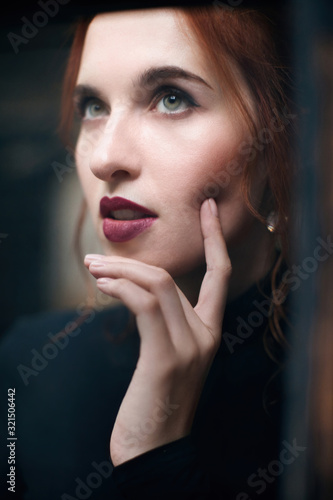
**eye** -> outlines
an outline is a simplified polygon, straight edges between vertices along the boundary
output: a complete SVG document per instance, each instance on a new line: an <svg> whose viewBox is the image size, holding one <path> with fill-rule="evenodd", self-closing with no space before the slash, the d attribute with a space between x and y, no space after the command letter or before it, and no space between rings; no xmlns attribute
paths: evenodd
<svg viewBox="0 0 333 500"><path fill-rule="evenodd" d="M192 98L186 93L180 90L176 89L161 89L155 97L156 107L157 111L163 114L180 114L191 108L198 106Z"/></svg>
<svg viewBox="0 0 333 500"><path fill-rule="evenodd" d="M81 119L86 120L92 120L100 118L107 115L107 110L105 105L98 98L92 97L87 97L80 100L77 104L77 110Z"/></svg>
<svg viewBox="0 0 333 500"><path fill-rule="evenodd" d="M106 115L107 113L105 107L101 101L95 98L92 98L86 101L84 108L84 114L83 118L89 120L99 118Z"/></svg>
<svg viewBox="0 0 333 500"><path fill-rule="evenodd" d="M176 95L171 94L162 98L157 105L157 108L159 112L166 112L165 110L170 111L168 112L173 112L181 110L186 109L186 104L183 99Z"/></svg>

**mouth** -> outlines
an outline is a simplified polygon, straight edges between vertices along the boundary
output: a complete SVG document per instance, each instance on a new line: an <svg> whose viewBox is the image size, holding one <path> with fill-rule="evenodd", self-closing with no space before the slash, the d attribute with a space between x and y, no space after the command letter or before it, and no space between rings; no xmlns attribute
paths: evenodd
<svg viewBox="0 0 333 500"><path fill-rule="evenodd" d="M146 218L151 217L157 217L157 215L147 208L130 201L124 198L118 197L109 198L107 197L103 197L100 203L100 213L102 218L110 218L114 220L126 221L137 220Z"/></svg>
<svg viewBox="0 0 333 500"><path fill-rule="evenodd" d="M122 221L126 220L130 221L131 220L136 220L144 218L153 217L153 216L142 213L143 212L136 211L129 209L124 209L120 210L110 211L108 217L115 220L122 220Z"/></svg>
<svg viewBox="0 0 333 500"><path fill-rule="evenodd" d="M122 243L131 240L149 228L158 217L156 214L149 209L124 198L118 197L109 198L107 197L103 197L100 203L100 214L103 219L103 231L106 238L110 241L116 243Z"/></svg>

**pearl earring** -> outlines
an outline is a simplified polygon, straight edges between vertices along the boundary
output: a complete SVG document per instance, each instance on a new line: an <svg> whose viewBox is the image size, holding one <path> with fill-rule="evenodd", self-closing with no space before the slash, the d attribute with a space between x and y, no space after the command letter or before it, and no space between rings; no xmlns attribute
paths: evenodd
<svg viewBox="0 0 333 500"><path fill-rule="evenodd" d="M269 232L274 233L276 228L277 220L277 215L273 210L268 216L266 220L266 226Z"/></svg>

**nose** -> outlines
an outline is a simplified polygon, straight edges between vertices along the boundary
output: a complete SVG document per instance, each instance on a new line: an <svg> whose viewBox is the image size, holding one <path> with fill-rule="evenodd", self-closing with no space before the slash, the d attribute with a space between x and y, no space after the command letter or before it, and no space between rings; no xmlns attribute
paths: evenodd
<svg viewBox="0 0 333 500"><path fill-rule="evenodd" d="M98 178L107 182L124 179L137 177L140 173L140 156L137 126L127 113L112 113L108 121L95 135L95 139L92 139L90 162L90 168L93 174Z"/></svg>

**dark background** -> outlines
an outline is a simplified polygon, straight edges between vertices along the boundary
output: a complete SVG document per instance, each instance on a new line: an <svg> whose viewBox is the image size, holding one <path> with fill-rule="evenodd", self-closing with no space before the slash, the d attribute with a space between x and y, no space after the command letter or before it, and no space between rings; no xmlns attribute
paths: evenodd
<svg viewBox="0 0 333 500"><path fill-rule="evenodd" d="M19 23L21 15L27 15L24 8L17 13L17 24L13 15L11 25L1 27L1 51L0 55L1 83L0 175L0 216L1 310L0 320L2 330L17 316L38 311L47 305L43 295L43 257L50 190L57 181L51 163L55 160L63 161L63 149L56 133L59 110L59 101L64 62L68 52L68 45L64 43L67 27L65 23L50 23L25 45L18 46L19 51L16 55L7 37L8 32L19 33L23 22Z"/></svg>

